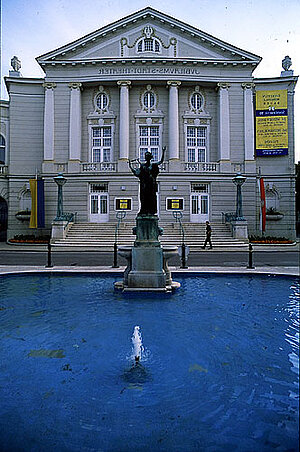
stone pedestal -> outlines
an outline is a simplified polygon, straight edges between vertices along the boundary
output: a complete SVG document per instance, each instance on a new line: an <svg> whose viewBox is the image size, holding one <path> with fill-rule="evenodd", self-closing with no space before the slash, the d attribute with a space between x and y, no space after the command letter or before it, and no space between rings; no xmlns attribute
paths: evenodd
<svg viewBox="0 0 300 452"><path fill-rule="evenodd" d="M127 259L127 267L124 273L124 278L122 282L116 282L115 287L124 291L170 291L180 286L179 284L172 281L171 274L168 267L167 262L169 258L177 254L177 248L176 246L163 249L158 238L163 233L162 229L158 225L158 217L155 215L138 215L136 219L136 226L133 232L137 236L133 247L125 246L118 247L119 254Z"/></svg>
<svg viewBox="0 0 300 452"><path fill-rule="evenodd" d="M231 222L232 232L233 238L248 240L248 224L246 220L237 220Z"/></svg>

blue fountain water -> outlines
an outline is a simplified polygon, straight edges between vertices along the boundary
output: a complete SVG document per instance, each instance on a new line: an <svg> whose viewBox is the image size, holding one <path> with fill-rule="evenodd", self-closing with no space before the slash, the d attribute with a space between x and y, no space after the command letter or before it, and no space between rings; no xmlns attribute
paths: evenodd
<svg viewBox="0 0 300 452"><path fill-rule="evenodd" d="M211 276L176 277L182 288L173 295L144 294L124 295L112 291L113 283L118 277L91 275L36 275L32 276L9 276L0 278L0 309L1 329L0 368L0 449L7 451L200 451L242 451L297 450L298 426L298 402L299 280L287 277ZM134 359L136 350L131 340L135 325L140 327L140 360L136 370Z"/></svg>

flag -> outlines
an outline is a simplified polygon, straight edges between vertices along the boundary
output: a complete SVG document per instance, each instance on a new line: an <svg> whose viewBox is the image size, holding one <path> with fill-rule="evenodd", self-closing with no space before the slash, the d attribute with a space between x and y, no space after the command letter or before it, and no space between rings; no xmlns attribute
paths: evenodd
<svg viewBox="0 0 300 452"><path fill-rule="evenodd" d="M265 232L266 220L266 203L265 194L264 181L262 177L259 180L260 193L261 207L261 213L260 220L261 230L263 234Z"/></svg>
<svg viewBox="0 0 300 452"><path fill-rule="evenodd" d="M32 203L31 212L30 223L29 228L44 228L45 226L44 198L44 181L41 179L29 179Z"/></svg>

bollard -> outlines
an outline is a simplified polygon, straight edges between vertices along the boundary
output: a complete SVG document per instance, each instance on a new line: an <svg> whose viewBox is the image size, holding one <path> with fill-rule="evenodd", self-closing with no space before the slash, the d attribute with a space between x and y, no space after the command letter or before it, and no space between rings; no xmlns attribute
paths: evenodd
<svg viewBox="0 0 300 452"><path fill-rule="evenodd" d="M50 268L54 266L52 264L51 253L51 244L49 239L47 246L47 263L46 268Z"/></svg>
<svg viewBox="0 0 300 452"><path fill-rule="evenodd" d="M246 268L252 269L256 268L253 265L253 247L251 243L249 245L249 260L248 267Z"/></svg>
<svg viewBox="0 0 300 452"><path fill-rule="evenodd" d="M117 249L117 244L115 241L114 246L114 255L113 264L112 268L119 268L118 264Z"/></svg>
<svg viewBox="0 0 300 452"><path fill-rule="evenodd" d="M188 268L188 266L186 264L186 246L183 242L182 244L182 254L181 259L182 263L180 268Z"/></svg>

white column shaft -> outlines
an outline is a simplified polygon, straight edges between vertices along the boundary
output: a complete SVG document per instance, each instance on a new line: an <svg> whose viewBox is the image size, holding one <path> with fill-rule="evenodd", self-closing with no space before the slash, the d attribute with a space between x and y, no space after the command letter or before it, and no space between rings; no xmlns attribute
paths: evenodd
<svg viewBox="0 0 300 452"><path fill-rule="evenodd" d="M54 160L54 89L56 85L53 83L44 83L45 93L44 118L44 160Z"/></svg>
<svg viewBox="0 0 300 452"><path fill-rule="evenodd" d="M120 145L119 146L119 160L127 160L129 157L129 88L130 82L117 82L120 86L120 114L119 141Z"/></svg>
<svg viewBox="0 0 300 452"><path fill-rule="evenodd" d="M220 160L230 160L230 126L229 103L229 99L228 84L219 84L219 154Z"/></svg>
<svg viewBox="0 0 300 452"><path fill-rule="evenodd" d="M253 102L252 85L246 85L245 83L244 90L244 152L244 156L245 160L254 160L254 117Z"/></svg>
<svg viewBox="0 0 300 452"><path fill-rule="evenodd" d="M173 83L168 81L169 89L169 160L175 159L179 159L179 123L178 100L178 87L181 82Z"/></svg>
<svg viewBox="0 0 300 452"><path fill-rule="evenodd" d="M69 160L81 160L81 127L82 129L81 120L81 92L80 90L81 84L77 83L77 84L69 84L71 90L70 97L70 108L69 131Z"/></svg>

